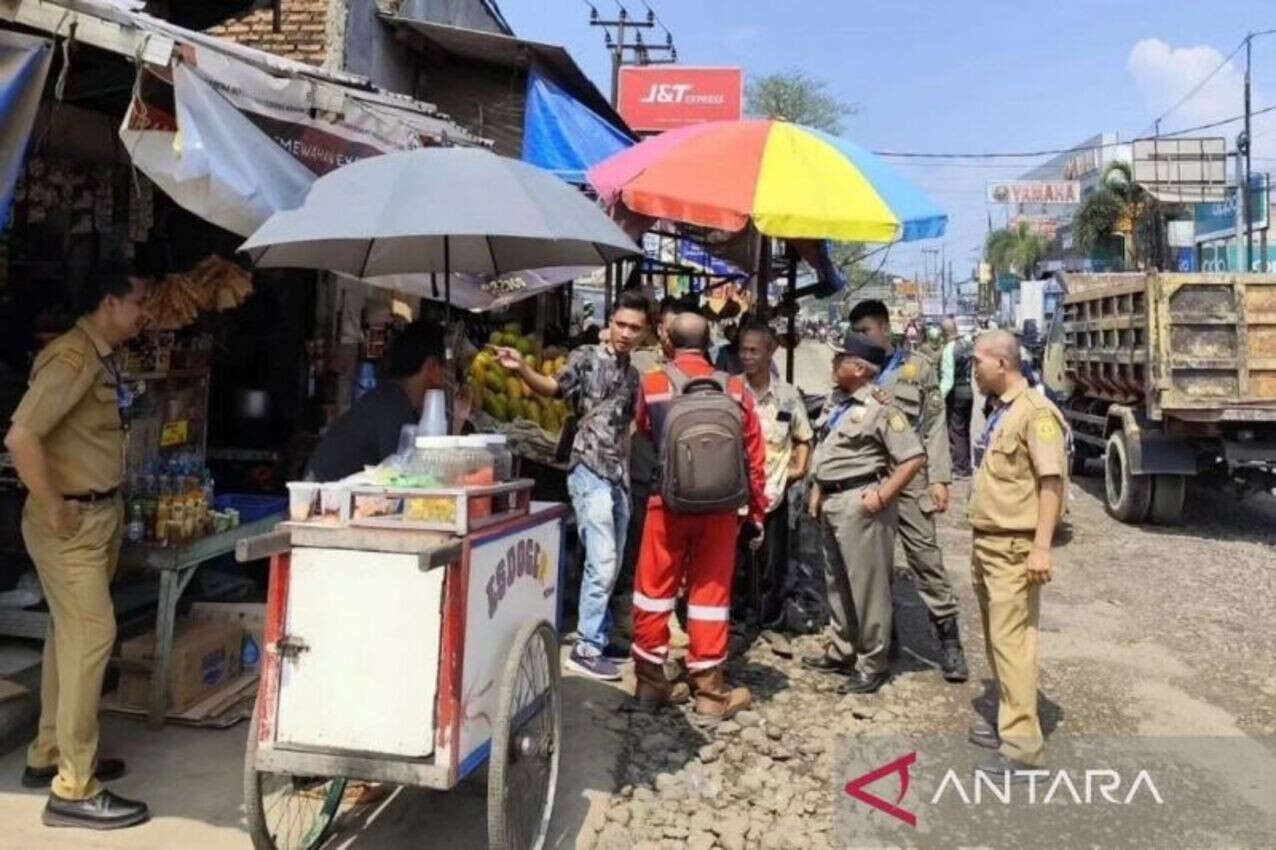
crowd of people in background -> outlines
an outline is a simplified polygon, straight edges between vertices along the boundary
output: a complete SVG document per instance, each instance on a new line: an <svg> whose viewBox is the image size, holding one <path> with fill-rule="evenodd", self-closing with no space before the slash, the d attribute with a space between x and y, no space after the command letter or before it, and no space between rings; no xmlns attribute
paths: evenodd
<svg viewBox="0 0 1276 850"><path fill-rule="evenodd" d="M767 322L741 317L721 345L711 347L711 324L698 310L667 298L654 311L644 295L626 290L594 343L578 347L557 379L533 373L516 350L498 349L498 360L539 394L567 399L575 414L568 487L584 557L575 640L567 664L585 676L620 680L622 665L632 658L636 685L630 709L648 711L694 698L696 711L714 718L728 718L751 703L750 691L725 679L733 629L764 638L778 655L792 656L785 604L793 585L791 490L805 492L805 513L818 525L823 543L828 620L822 653L800 659L810 669L842 677L841 693L872 693L886 683L896 647L892 592L896 536L941 648L940 667L945 680L962 683L970 675L959 633L957 603L936 537L936 516L948 509L952 479L976 476L970 509L978 521L973 562L989 660L1002 692L1001 723L972 725L970 741L999 750L990 770L1040 763L1040 730L1025 690L1034 679L1038 588L1049 579L1049 539L1059 506L1051 495L1061 471L1062 418L1044 419L1054 406L1034 389L1019 341L1003 330L961 335L952 316L925 332L915 322L893 335L887 305L869 299L854 306L847 331L830 344L833 391L813 418L802 392L781 380L773 359L781 340ZM675 628L686 636L685 677L669 673L671 633ZM987 399L985 427L972 448L971 425L977 387ZM630 617L632 642L626 648L613 626ZM1012 511L1001 497L1012 478L1020 500ZM1000 469L985 475L984 454ZM1027 583L1017 568L1030 564Z"/></svg>

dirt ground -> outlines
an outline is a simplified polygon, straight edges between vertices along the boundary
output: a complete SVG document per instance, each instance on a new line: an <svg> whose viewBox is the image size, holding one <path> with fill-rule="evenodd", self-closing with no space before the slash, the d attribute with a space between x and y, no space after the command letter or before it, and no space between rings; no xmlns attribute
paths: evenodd
<svg viewBox="0 0 1276 850"><path fill-rule="evenodd" d="M1242 503L1193 490L1181 528L1130 528L1105 515L1097 469L1070 484L1068 522L1055 553L1056 579L1044 591L1041 630L1041 714L1047 737L1048 767L1068 770L1079 787L1090 769L1120 770L1124 797L1138 769L1147 771L1162 802L1143 791L1126 805L1090 805L1087 789L1045 805L999 802L985 790L982 804L964 804L940 784L949 769L969 794L978 751L964 742L975 708L986 711L989 674L969 572L970 531L964 519L967 484L955 486L953 507L939 522L940 540L959 603L972 674L967 684L945 684L934 665L937 649L920 602L906 580L896 582L904 648L892 683L874 697L838 697L833 682L757 644L730 664L731 676L754 689L754 710L729 723L708 726L683 709L648 717L618 713L622 691L571 676L565 683L566 746L557 807L547 847L587 850L776 850L780 848L920 847L1272 848L1276 821L1276 500L1265 496ZM244 729L216 732L171 729L154 734L131 722L107 721L103 747L130 760L135 770L117 788L151 801L157 818L139 829L108 835L48 831L38 826L42 797L17 788L22 752L0 758L0 846L28 848L245 848L239 789ZM450 796L406 791L345 821L327 846L345 848L484 847L482 787L465 786ZM864 789L916 818L913 826L847 795L848 781L914 753L906 787L888 770ZM827 350L808 343L800 357L799 382L813 390L827 385ZM817 636L799 639L797 654L819 648Z"/></svg>

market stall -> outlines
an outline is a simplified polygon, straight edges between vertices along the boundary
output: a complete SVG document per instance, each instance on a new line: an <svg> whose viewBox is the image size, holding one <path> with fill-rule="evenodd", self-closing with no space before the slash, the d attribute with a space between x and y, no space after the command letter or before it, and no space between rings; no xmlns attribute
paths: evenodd
<svg viewBox="0 0 1276 850"><path fill-rule="evenodd" d="M423 145L485 143L425 104L381 90L366 79L291 61L170 24L124 4L23 2L0 4L0 95L0 375L0 421L7 422L26 386L32 361L41 347L74 324L86 285L103 266L121 264L151 283L150 328L117 356L131 425L124 487L128 532L112 593L122 643L112 665L122 685L103 705L153 719L191 714L173 693L183 650L192 650L178 603L212 599L248 600L265 586L263 571L236 567L228 556L236 541L276 522L286 504L283 483L296 475L326 424L351 404L363 374L374 378L392 328L389 318L343 315L327 276L308 271L251 272L234 256L237 244L274 210L300 201L316 176L350 160ZM50 620L21 537L20 516L26 492L5 455L0 458L0 633L42 640ZM241 668L238 651L227 651L219 675L204 678L223 684ZM144 659L125 657L135 636L147 645ZM244 638L243 668L250 669L251 639Z"/></svg>

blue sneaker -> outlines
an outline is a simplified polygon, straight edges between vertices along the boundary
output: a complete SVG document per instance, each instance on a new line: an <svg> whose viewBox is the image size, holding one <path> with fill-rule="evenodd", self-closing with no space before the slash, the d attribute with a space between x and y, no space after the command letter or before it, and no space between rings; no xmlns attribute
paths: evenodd
<svg viewBox="0 0 1276 850"><path fill-rule="evenodd" d="M590 655L582 653L582 644L577 643L573 648L567 660L567 665L578 672L597 680L608 681L617 681L621 679L621 673L616 663L601 655Z"/></svg>

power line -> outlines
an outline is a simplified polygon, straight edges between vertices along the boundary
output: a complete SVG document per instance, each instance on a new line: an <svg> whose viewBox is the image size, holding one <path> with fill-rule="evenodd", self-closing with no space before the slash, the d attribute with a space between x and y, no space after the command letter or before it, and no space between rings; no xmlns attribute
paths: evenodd
<svg viewBox="0 0 1276 850"><path fill-rule="evenodd" d="M1125 145L1135 141L1148 141L1154 137L1142 136L1131 140L1072 147L1015 152L990 152L968 153L936 152L912 152L877 150L871 151L877 156L912 159L988 159L1011 158L1031 158L1068 153L1078 153ZM1160 133L1159 138L1173 137L1220 126L1242 120L1244 116L1238 115L1229 118L1168 132ZM1276 111L1276 104L1261 109L1251 111L1251 116L1259 115Z"/></svg>
<svg viewBox="0 0 1276 850"><path fill-rule="evenodd" d="M1153 128L1160 121L1172 113L1198 93L1222 68L1226 66L1247 41L1243 38L1230 53L1194 87L1178 101L1150 123L1149 128Z"/></svg>
<svg viewBox="0 0 1276 850"><path fill-rule="evenodd" d="M649 0L641 0L642 4L666 33L668 35L672 35L668 27L655 11L648 1Z"/></svg>

